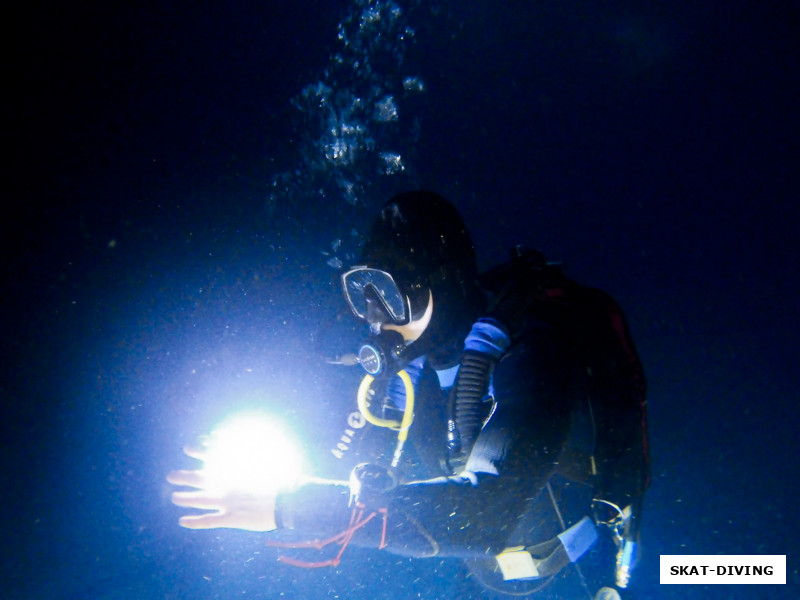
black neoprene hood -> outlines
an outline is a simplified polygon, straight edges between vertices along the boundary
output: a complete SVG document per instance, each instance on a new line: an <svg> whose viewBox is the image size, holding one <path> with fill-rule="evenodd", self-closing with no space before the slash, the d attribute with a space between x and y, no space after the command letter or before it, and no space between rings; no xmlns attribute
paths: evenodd
<svg viewBox="0 0 800 600"><path fill-rule="evenodd" d="M412 318L419 318L427 306L430 291L434 296L434 316L428 331L419 342L437 345L451 343L451 336L460 335L466 326L467 332L482 306L483 296L477 284L477 265L472 241L462 218L454 206L440 195L427 191L412 191L393 197L384 207L372 227L368 240L364 246L360 264L390 272L403 293L410 299Z"/></svg>

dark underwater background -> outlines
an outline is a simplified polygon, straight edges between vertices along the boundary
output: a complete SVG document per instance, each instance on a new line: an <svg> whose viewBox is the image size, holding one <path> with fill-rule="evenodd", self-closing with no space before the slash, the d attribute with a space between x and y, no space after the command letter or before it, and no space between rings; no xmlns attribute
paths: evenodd
<svg viewBox="0 0 800 600"><path fill-rule="evenodd" d="M798 495L800 234L798 87L800 12L797 2L694 1L369 1L165 2L31 2L5 18L3 244L0 439L0 597L12 599L299 599L494 598L475 584L459 561L417 561L351 548L339 568L311 571L280 565L258 535L233 531L190 532L179 528L164 475L189 463L180 450L233 410L260 404L281 417L303 441L319 475L335 469L328 450L340 435L331 418L353 403L359 373L319 362L317 350L343 304L336 282L338 269L354 262L369 222L389 195L410 188L434 189L456 203L471 230L482 269L505 260L514 243L535 247L565 264L570 276L614 294L626 312L648 375L652 484L645 502L642 555L629 598L797 598L800 587ZM668 554L787 554L787 586L660 586L658 556ZM559 597L585 598L579 587L565 585ZM332 336L345 345L350 330Z"/></svg>

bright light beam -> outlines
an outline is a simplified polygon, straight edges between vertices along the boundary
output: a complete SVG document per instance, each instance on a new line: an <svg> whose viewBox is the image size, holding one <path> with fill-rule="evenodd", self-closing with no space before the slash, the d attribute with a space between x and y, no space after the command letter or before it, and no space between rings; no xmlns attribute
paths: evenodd
<svg viewBox="0 0 800 600"><path fill-rule="evenodd" d="M203 472L207 489L215 491L230 491L257 493L290 489L298 483L303 471L303 460L299 445L295 442L282 424L265 414L257 412L236 413L226 419L214 429L205 443Z"/></svg>

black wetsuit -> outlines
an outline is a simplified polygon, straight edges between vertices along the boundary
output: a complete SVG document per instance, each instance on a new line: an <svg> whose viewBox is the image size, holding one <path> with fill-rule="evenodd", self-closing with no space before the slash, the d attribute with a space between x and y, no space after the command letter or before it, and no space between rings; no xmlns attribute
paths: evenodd
<svg viewBox="0 0 800 600"><path fill-rule="evenodd" d="M614 302L601 293L576 285L569 293L589 294L609 303L620 320L598 319L606 325L574 322L566 325L559 311L568 313L575 307L543 297L542 306L531 306L512 344L494 369L492 386L496 409L476 440L469 468L476 477L445 477L447 391L441 388L436 372L426 363L416 387L415 417L398 471L402 480L391 492L364 499L364 514L385 508L353 535L352 543L380 547L396 554L420 557L439 556L482 558L495 555L510 546L543 543L563 529L554 515L554 501L564 499L563 514L567 527L589 511L590 500L597 493L622 507L644 491L647 473L644 433L643 379L640 366L624 324ZM302 538L323 539L348 529L352 516L349 489L342 485L308 484L294 492L279 496L277 514L279 527L294 530ZM354 432L348 456L388 465L397 433L368 425ZM578 499L575 512L568 509L567 495ZM555 490L546 484L558 480L566 483ZM578 340L571 328L579 328L585 340Z"/></svg>

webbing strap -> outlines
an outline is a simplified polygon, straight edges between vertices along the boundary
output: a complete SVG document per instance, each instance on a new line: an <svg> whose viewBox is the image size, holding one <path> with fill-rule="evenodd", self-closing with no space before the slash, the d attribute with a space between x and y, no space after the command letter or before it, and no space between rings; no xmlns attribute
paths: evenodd
<svg viewBox="0 0 800 600"><path fill-rule="evenodd" d="M496 560L504 580L516 580L541 578L553 575L568 565L577 561L593 545L597 538L596 528L592 520L588 517L584 516L581 520L549 541L534 546L509 548L497 555Z"/></svg>

